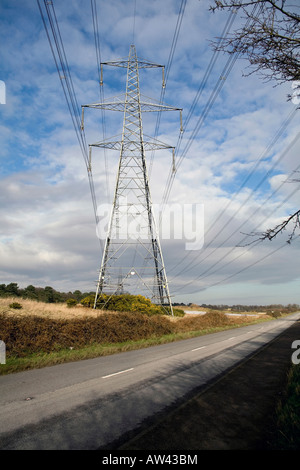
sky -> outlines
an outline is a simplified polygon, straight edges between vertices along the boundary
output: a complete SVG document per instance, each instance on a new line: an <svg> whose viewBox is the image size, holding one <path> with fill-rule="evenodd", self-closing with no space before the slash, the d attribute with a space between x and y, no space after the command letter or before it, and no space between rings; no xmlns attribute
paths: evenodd
<svg viewBox="0 0 300 470"><path fill-rule="evenodd" d="M103 66L103 87L100 89L91 5L96 5L101 58L103 62L128 57L130 45L135 44L138 57L166 66L166 85L163 96L165 104L182 109L183 131L180 135L180 117L177 111L161 113L158 129L156 113L143 113L143 131L176 148L175 161L176 172L172 174L172 151L164 149L146 155L154 210L164 207L161 230L161 244L172 301L186 303L258 305L300 303L299 238L287 244L289 229L272 241L257 242L250 234L272 228L299 208L299 183L291 182L297 175L300 145L298 105L286 99L292 90L291 83L276 84L249 73L247 61L240 56L227 71L228 57L224 52L214 56L212 41L218 40L229 19L227 11L211 13L209 0L187 0L184 11L180 0L116 0L91 2L87 0L54 0L53 4L79 110L82 106L125 93L126 69ZM103 242L98 236L87 168L62 86L63 72L58 73L37 0L0 0L0 162L0 283L17 282L19 286L51 286L61 292L95 290L102 254ZM97 207L112 203L119 152L97 150L93 153L92 168ZM87 145L121 133L123 121L122 113L88 109L85 114L85 134ZM141 94L159 102L162 95L161 68L140 70ZM166 221L173 224L177 236L165 236ZM186 219L190 207L199 210L197 219ZM243 20L237 14L230 31L240 26ZM190 247L191 236L200 233L202 239ZM50 28L43 0L40 3L46 24ZM175 210L175 222L169 215Z"/></svg>

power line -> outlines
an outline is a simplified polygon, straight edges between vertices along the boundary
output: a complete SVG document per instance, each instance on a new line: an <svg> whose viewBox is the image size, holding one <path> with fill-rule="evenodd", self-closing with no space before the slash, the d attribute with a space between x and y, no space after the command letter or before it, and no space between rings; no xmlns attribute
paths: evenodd
<svg viewBox="0 0 300 470"><path fill-rule="evenodd" d="M98 18L96 0L91 0L91 7L93 27L94 33L94 37L96 56L98 74L99 86L100 101L103 102L104 100L104 92L102 79L101 68L101 57L100 38L98 22ZM109 202L110 198L109 183L109 178L107 156L106 149L102 149L104 150L104 158L106 181L106 187L107 199ZM101 111L102 124L103 140L107 139L106 138L106 128L105 111L103 108Z"/></svg>
<svg viewBox="0 0 300 470"><path fill-rule="evenodd" d="M197 124L194 129L191 136L188 141L183 152L179 158L175 171L172 170L172 172L166 187L163 199L162 207L164 208L167 202L175 176L178 170L178 169L199 132L203 124L205 119L224 85L225 81L234 65L235 61L237 60L237 56L229 58L224 69L223 70L222 77L224 77L217 82L203 111L201 115L198 120ZM162 211L163 214L163 208Z"/></svg>
<svg viewBox="0 0 300 470"><path fill-rule="evenodd" d="M44 4L50 27L51 33L48 28L41 4L40 0L36 0L38 5L44 27L60 80L71 118L88 173L89 183L96 224L98 223L97 212L97 208L95 192L91 171L89 171L89 159L85 135L84 130L81 125L81 115L79 109L71 75L66 56L65 50L56 15L53 0L51 2L44 0ZM102 249L102 241L99 237L100 245Z"/></svg>
<svg viewBox="0 0 300 470"><path fill-rule="evenodd" d="M50 46L57 70L67 103L76 134L86 163L88 160L87 151L84 133L81 132L79 108L77 101L69 68L58 24L53 2L44 1L45 6L56 50L56 54L53 46L40 3L40 0L37 0L38 5L41 15Z"/></svg>
<svg viewBox="0 0 300 470"><path fill-rule="evenodd" d="M199 276L192 281L187 283L183 287L179 288L177 292L181 290L187 286L191 284L197 280L204 279L215 274L221 270L228 266L244 255L252 248L256 246L261 243L261 240L257 240L244 251L238 255L233 259L229 261L211 273L207 274L212 268L216 266L233 252L235 251L235 249L242 246L240 244L233 247L225 254L220 258L211 266ZM271 214L269 214L268 218L278 210L278 207L282 206L286 202L299 190L299 186L284 200L282 204L274 209ZM241 241L240 243L244 241L248 238L247 234Z"/></svg>
<svg viewBox="0 0 300 470"><path fill-rule="evenodd" d="M175 171L171 175L164 194L162 206L162 210L160 214L160 218L162 218L163 211L168 199L175 176L179 166L182 162L186 154L192 143L199 131L207 115L214 103L225 82L225 80L220 81L216 83L215 87L211 94L210 98L203 111L193 132L191 139L187 143L184 151L180 158ZM223 74L226 79L230 72L238 56L234 57L230 57L225 66L223 70Z"/></svg>
<svg viewBox="0 0 300 470"><path fill-rule="evenodd" d="M240 274L250 268L260 263L280 250L286 246L287 246L286 242L285 244L278 247L263 257L247 266L241 269L237 272L229 276L206 287L205 290L225 282L239 274ZM200 291L198 289L194 291L189 293L189 294L193 294ZM175 294L173 295L176 295L176 291Z"/></svg>
<svg viewBox="0 0 300 470"><path fill-rule="evenodd" d="M164 99L167 84L170 71L174 56L183 19L185 11L186 5L187 0L182 0L181 2L180 9L178 14L177 21L170 51L165 74L164 81L161 92L160 100L160 104L162 104ZM157 138L160 123L161 115L161 111L159 111L157 117L154 138ZM151 156L148 174L150 178L152 168L154 155L154 151Z"/></svg>
<svg viewBox="0 0 300 470"><path fill-rule="evenodd" d="M191 137L189 139L176 167L176 170L171 169L164 193L162 207L164 207L167 202L176 173L179 167L186 155L193 141L197 135L206 117L223 86L233 66L239 55L239 53L232 53L227 62L221 74L219 83L217 82L213 91L210 96L209 100L197 122ZM228 18L226 23L218 45L219 46L226 36L232 26L235 16L236 10L231 9L229 18ZM254 5L252 12L252 16L254 15L258 5ZM248 18L246 24L248 25L252 20ZM207 80L206 76L203 81L204 85ZM208 72L211 73L209 64ZM258 15L262 9L260 6ZM211 62L214 63L214 55ZM201 84L199 91L203 89ZM162 209L161 216L162 218L162 213L164 209ZM179 138L182 139L182 134ZM218 47L215 51L218 51Z"/></svg>
<svg viewBox="0 0 300 470"><path fill-rule="evenodd" d="M227 77L237 58L234 54L227 61L226 65L221 74L222 80L217 81L214 89L200 117L196 126L193 131L191 136L188 141L185 148L180 157L175 170L174 170L173 166L170 170L163 197L161 217L165 206L169 197L173 182L179 167L186 155L189 148L199 132L200 128L204 121L205 116L206 117L223 86ZM196 106L200 98L219 55L219 51L215 50L204 75L184 123L183 130L178 139L178 142L176 146L175 156L178 154L183 137L183 135L194 112ZM231 11L219 40L219 46L227 35L232 26L236 16L234 12ZM232 63L232 67L230 67L230 63Z"/></svg>
<svg viewBox="0 0 300 470"><path fill-rule="evenodd" d="M218 58L219 52L216 48L213 54L207 67L206 71L204 75L198 89L183 125L183 133L179 134L178 142L176 146L176 153L179 153L180 144L182 140L183 135L192 116L195 110L195 108L201 96L209 77ZM220 37L218 43L218 47L223 42L230 30L232 26L236 16L234 11L230 9L230 14L227 20Z"/></svg>
<svg viewBox="0 0 300 470"><path fill-rule="evenodd" d="M135 29L136 13L136 0L134 0L134 11L133 18L134 16L133 25L133 35L132 33L133 39L132 44L135 44Z"/></svg>
<svg viewBox="0 0 300 470"><path fill-rule="evenodd" d="M208 276L205 276L211 269L217 265L233 252L236 248L242 246L241 244L247 239L249 235L246 235L240 242L239 244L233 247L224 255L220 258L211 266L199 276L194 279L194 280L184 284L179 290L181 290L196 280L202 279ZM278 209L288 201L299 189L298 187L292 191L292 193L287 196L265 219L265 221L273 214L278 211ZM285 183L283 182L265 201L261 206L264 206L268 200L272 198ZM295 138L285 151L287 152L293 146L300 137L300 131ZM219 270L230 264L244 254L245 252L239 255L234 259L222 266ZM221 247L219 246L212 251L207 257L202 260L202 262L209 256L214 252ZM242 227L248 221L244 221L237 230L241 229ZM290 176L296 171L300 168L300 164L291 174ZM251 246L256 246L261 241L259 240L253 245ZM217 270L210 274L210 275L214 274L219 271ZM251 216L253 216L257 211L256 209ZM189 270L182 270L181 273L185 272ZM225 243L232 235L226 239ZM250 247L245 251L249 251ZM258 226L253 231L257 230Z"/></svg>
<svg viewBox="0 0 300 470"><path fill-rule="evenodd" d="M297 110L296 106L288 115L280 126L275 135L270 142L260 157L257 161L254 166L238 189L228 202L225 208L222 210L220 215L222 216L237 196L245 186L251 177L258 168L261 163L268 155L272 148L276 143L288 126L293 118L295 117ZM272 167L261 180L259 184L256 186L255 190L257 190L266 179L270 172L274 170L276 166L283 158L287 154L284 151L283 153ZM219 215L206 232L206 235L212 229L216 222L220 220ZM235 212L235 216L250 198L247 198L246 202L244 202L239 210ZM254 194L253 190L250 197Z"/></svg>
<svg viewBox="0 0 300 470"><path fill-rule="evenodd" d="M296 137L280 155L269 171L267 172L256 186L254 190L249 194L247 198L243 203L218 231L215 237L214 236L197 257L193 256L193 260L183 269L181 267L181 273L186 272L194 267L195 267L195 262L205 251L216 240L223 230L234 218L251 198L279 163L288 153L288 152L298 139L299 135L296 136ZM229 207L248 181L251 176L257 169L259 165L268 154L268 153L278 140L297 112L297 108L295 108L289 114L261 156L254 166L252 170L241 185L239 189L230 199L224 209L222 209L221 214L210 226L205 235L207 235L216 223L220 221L220 217L224 215ZM215 248L213 252L225 244L236 232L235 230L233 233L224 240L222 244ZM183 262L181 259L169 272L170 272ZM277 188L267 200L275 194L280 188ZM201 262L211 255L213 253L209 253ZM246 222L243 222L239 229L243 226ZM187 254L184 259L188 256Z"/></svg>

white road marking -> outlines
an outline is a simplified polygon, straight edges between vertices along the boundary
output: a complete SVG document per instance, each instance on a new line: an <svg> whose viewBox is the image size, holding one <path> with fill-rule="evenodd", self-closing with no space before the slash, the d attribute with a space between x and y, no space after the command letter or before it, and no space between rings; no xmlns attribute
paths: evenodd
<svg viewBox="0 0 300 470"><path fill-rule="evenodd" d="M192 350L192 351L196 351L204 348L207 346L201 346L203 347L199 347Z"/></svg>
<svg viewBox="0 0 300 470"><path fill-rule="evenodd" d="M129 368L131 369L124 370L114 373L104 376L102 376L103 379L111 377L117 375L133 370L133 368Z"/></svg>

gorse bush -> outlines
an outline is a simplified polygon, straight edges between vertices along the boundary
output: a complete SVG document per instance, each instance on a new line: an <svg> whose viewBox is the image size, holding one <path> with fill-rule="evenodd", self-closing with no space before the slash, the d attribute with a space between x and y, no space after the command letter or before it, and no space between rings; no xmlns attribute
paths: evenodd
<svg viewBox="0 0 300 470"><path fill-rule="evenodd" d="M21 309L23 308L21 304L17 302L12 302L14 303L9 304L9 307L13 309Z"/></svg>
<svg viewBox="0 0 300 470"><path fill-rule="evenodd" d="M154 304L147 298L141 295L135 295L127 294L115 295L109 296L105 294L102 294L97 301L96 308L113 311L120 312L136 312L145 314L150 316L155 315L161 315L170 314L170 308L163 308L162 306ZM94 307L94 296L90 295L81 300L81 304L87 307ZM174 309L174 315L179 316L184 314L183 310L178 309Z"/></svg>
<svg viewBox="0 0 300 470"><path fill-rule="evenodd" d="M78 302L77 301L76 299L71 298L69 299L68 299L66 303L69 308L76 306Z"/></svg>
<svg viewBox="0 0 300 470"><path fill-rule="evenodd" d="M140 295L133 295L127 294L108 296L104 294L98 299L97 306L101 307L101 305L104 305L104 308L108 310L122 312L137 312L149 315L163 314L163 311L161 307L151 303L150 299Z"/></svg>
<svg viewBox="0 0 300 470"><path fill-rule="evenodd" d="M95 296L96 295L90 295L88 296L87 296L83 299L82 299L80 303L84 306L87 307L92 307L94 306Z"/></svg>

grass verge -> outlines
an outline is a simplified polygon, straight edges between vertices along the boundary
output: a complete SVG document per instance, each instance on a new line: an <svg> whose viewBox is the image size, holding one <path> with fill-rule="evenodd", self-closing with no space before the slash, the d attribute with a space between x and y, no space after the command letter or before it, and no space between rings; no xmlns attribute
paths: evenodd
<svg viewBox="0 0 300 470"><path fill-rule="evenodd" d="M276 410L276 420L275 425L276 431L274 439L272 441L271 447L280 450L299 450L300 446L300 365L292 365L291 369L289 370L286 388Z"/></svg>

